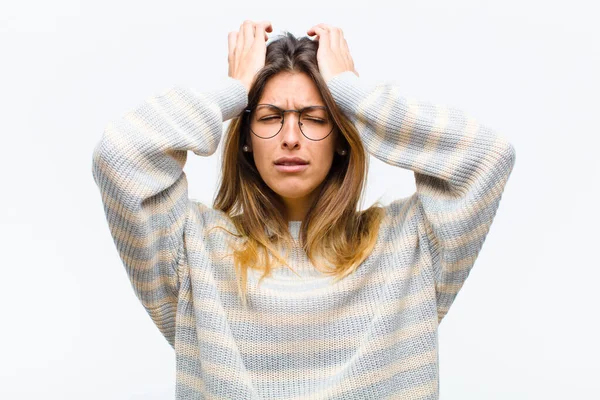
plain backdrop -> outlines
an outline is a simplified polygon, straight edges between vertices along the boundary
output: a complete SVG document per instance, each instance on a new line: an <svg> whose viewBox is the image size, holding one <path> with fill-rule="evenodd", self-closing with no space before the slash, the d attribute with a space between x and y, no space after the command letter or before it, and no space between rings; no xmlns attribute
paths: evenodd
<svg viewBox="0 0 600 400"><path fill-rule="evenodd" d="M92 151L107 124L149 97L177 83L203 90L227 74L227 34L246 20L271 20L275 34L287 31L302 37L308 28L322 22L343 28L360 78L375 82L394 82L406 96L458 107L506 137L516 147L516 162L494 221L475 266L440 328L440 399L586 399L594 397L599 370L597 306L600 280L598 191L600 31L594 1L456 1L368 2L326 1L311 2L241 1L88 1L40 1L0 2L0 159L1 183L0 209L1 283L0 399L173 399L175 375L174 353L135 297L109 232L98 191L91 173ZM413 172L381 163L372 156L363 209L380 197L384 204L415 191ZM189 152L186 167L190 197L211 205L218 180L221 146L214 157L199 157Z"/></svg>

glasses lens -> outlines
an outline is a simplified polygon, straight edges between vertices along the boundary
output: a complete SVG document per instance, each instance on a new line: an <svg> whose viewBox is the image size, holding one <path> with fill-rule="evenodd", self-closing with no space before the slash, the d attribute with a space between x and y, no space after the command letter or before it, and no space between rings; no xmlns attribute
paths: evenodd
<svg viewBox="0 0 600 400"><path fill-rule="evenodd" d="M254 134L262 138L270 138L278 134L282 127L283 123L283 113L276 107L268 105L258 105L251 114L250 121L250 127ZM300 116L300 127L303 134L312 140L320 140L324 138L331 132L333 125L326 108L322 107L310 107L305 109Z"/></svg>
<svg viewBox="0 0 600 400"><path fill-rule="evenodd" d="M272 137L278 133L282 126L283 118L281 111L275 107L267 105L258 105L251 114L250 129L258 136L262 138L268 138Z"/></svg>
<svg viewBox="0 0 600 400"><path fill-rule="evenodd" d="M328 113L326 109L322 107L311 107L304 109L300 117L301 127L302 132L309 138L313 140L320 140L326 137L331 132L333 125Z"/></svg>

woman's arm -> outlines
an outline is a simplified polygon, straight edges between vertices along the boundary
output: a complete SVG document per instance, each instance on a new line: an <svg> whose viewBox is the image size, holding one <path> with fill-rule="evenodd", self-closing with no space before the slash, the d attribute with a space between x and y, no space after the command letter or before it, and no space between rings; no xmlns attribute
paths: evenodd
<svg viewBox="0 0 600 400"><path fill-rule="evenodd" d="M352 72L346 71L328 80L328 85L338 105L355 124L369 153L385 163L414 171L417 189L412 199L417 202L418 216L426 230L432 255L438 306L438 321L442 320L468 275L482 246L498 207L504 188L515 163L515 149L507 140L461 111L453 108L402 97L399 88L390 84L367 85Z"/></svg>
<svg viewBox="0 0 600 400"><path fill-rule="evenodd" d="M209 156L215 152L222 134L223 122L239 114L247 106L247 90L239 80L227 77L210 92L202 93L176 86L149 98L117 120L108 125L93 152L92 174L100 191L110 231L135 293L161 332L172 346L174 345L175 319L179 283L177 267L183 248L183 233L189 206L187 179L183 170L189 149L199 156Z"/></svg>

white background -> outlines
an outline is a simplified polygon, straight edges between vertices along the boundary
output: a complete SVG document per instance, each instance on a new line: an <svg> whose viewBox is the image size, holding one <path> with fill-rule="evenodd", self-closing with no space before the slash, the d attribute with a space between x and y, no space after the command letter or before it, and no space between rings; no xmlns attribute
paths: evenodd
<svg viewBox="0 0 600 400"><path fill-rule="evenodd" d="M312 25L323 22L342 27L361 79L396 82L407 96L459 107L508 138L516 148L516 163L488 237L467 281L440 327L440 399L580 399L593 397L600 370L598 366L599 221L598 206L599 81L600 61L598 13L592 1L478 1L346 2L217 1L212 7L201 1L54 1L1 2L0 9L0 160L1 182L0 210L1 282L0 399L173 399L175 371L173 351L135 297L109 233L99 193L91 174L92 150L107 123L140 103L143 99L176 83L203 89L227 74L227 34L247 19L272 21L276 34L285 30L302 37ZM384 164L372 156L365 207L381 196L385 203L415 191L413 172ZM190 183L190 197L211 205L219 172L217 157L201 158L190 152L185 169Z"/></svg>

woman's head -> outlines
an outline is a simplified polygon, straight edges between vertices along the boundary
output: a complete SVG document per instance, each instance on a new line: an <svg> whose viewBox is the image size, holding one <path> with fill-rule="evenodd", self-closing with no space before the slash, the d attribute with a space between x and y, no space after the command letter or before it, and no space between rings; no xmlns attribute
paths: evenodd
<svg viewBox="0 0 600 400"><path fill-rule="evenodd" d="M230 215L241 235L248 238L248 246L273 250L279 239L291 239L288 229L288 220L302 220L301 239L307 254L318 253L339 267L335 271L342 272L352 266L347 263L357 261L365 246L374 245L373 228L379 225L380 208L376 207L357 213L358 203L363 193L368 167L368 157L355 127L337 106L319 71L316 57L319 42L306 37L296 38L288 32L267 45L265 65L257 74L248 95L248 109L253 111L233 119L229 125L225 137L221 182L213 207ZM298 110L310 106L323 106L327 114L317 110L304 114L301 128L298 123L299 113L285 111L283 127L274 110L256 116L260 104L272 104L284 110ZM300 157L309 163L301 172L285 172L274 164L281 157ZM344 254L326 254L326 248L344 248L350 245ZM247 249L245 262L257 265L258 259ZM329 121L319 127L307 119L315 117ZM268 273L270 261L264 260L260 267ZM275 234L274 238L267 235L265 227Z"/></svg>
<svg viewBox="0 0 600 400"><path fill-rule="evenodd" d="M310 209L323 193L331 192L335 185L338 197L361 190L367 159L358 135L353 126L338 108L319 72L316 58L318 42L306 37L296 38L288 32L267 45L265 65L257 74L248 95L248 109L253 111L231 121L226 136L223 161L223 179L216 203L224 211L257 213L261 221L276 220L306 220ZM271 120L269 129L278 124L281 129L276 135L266 135L251 129L252 119L263 118L262 125L266 126L264 119L274 115L258 115L258 104L272 104L286 110L316 105L325 107L332 132L321 140L311 140L303 134L298 123L299 113L284 112L285 124ZM310 162L303 171L291 173L282 172L274 163L281 157L298 157ZM239 189L233 193L227 189L234 186ZM303 203L303 208L288 209ZM298 209L302 209L302 218L298 218ZM342 194L340 190L348 191Z"/></svg>

